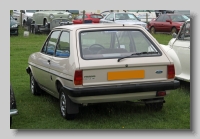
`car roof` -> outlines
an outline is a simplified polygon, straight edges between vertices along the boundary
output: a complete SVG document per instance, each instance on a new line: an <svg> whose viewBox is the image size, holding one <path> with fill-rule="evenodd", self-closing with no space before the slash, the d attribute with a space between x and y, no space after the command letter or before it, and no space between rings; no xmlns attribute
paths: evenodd
<svg viewBox="0 0 200 139"><path fill-rule="evenodd" d="M142 28L143 30L143 27L139 25L122 24L110 23L111 24L105 23L100 23L98 24L77 24L67 25L55 27L54 29L64 29L75 30L83 28L97 28L112 27L123 27L123 25L127 27L136 27L140 29Z"/></svg>

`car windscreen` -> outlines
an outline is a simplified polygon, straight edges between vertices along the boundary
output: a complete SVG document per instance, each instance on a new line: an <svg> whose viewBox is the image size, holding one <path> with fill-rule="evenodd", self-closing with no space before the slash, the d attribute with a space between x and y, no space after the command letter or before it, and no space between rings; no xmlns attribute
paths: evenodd
<svg viewBox="0 0 200 139"><path fill-rule="evenodd" d="M115 20L138 20L134 15L130 13L131 14L127 13L116 13L115 16Z"/></svg>
<svg viewBox="0 0 200 139"><path fill-rule="evenodd" d="M171 15L171 20L174 22L184 22L189 19L186 15Z"/></svg>
<svg viewBox="0 0 200 139"><path fill-rule="evenodd" d="M156 53L149 55L145 54L139 56L157 56L161 54L159 50L156 46L142 31L138 30L99 30L95 31L83 31L79 33L80 50L81 56L82 58L87 60L100 59L120 58L123 57L128 56L134 53L149 52L156 52Z"/></svg>

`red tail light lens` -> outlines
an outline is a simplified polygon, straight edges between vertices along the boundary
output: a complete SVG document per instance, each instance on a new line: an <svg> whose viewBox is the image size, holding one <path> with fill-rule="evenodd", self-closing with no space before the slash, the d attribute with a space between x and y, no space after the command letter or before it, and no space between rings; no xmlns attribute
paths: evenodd
<svg viewBox="0 0 200 139"><path fill-rule="evenodd" d="M156 96L165 96L166 95L166 91L158 91L157 93L156 91Z"/></svg>
<svg viewBox="0 0 200 139"><path fill-rule="evenodd" d="M82 85L83 83L83 77L82 70L77 70L75 71L74 80L74 84L77 85Z"/></svg>
<svg viewBox="0 0 200 139"><path fill-rule="evenodd" d="M168 65L167 68L167 73L168 79L173 79L175 76L175 72L174 65Z"/></svg>

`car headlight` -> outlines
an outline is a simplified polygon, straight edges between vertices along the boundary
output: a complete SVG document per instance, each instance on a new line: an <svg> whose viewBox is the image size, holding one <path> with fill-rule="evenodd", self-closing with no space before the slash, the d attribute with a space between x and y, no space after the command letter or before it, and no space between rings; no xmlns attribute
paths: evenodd
<svg viewBox="0 0 200 139"><path fill-rule="evenodd" d="M15 24L10 27L15 28L19 25Z"/></svg>
<svg viewBox="0 0 200 139"><path fill-rule="evenodd" d="M142 24L142 25L146 30L147 28L147 24Z"/></svg>
<svg viewBox="0 0 200 139"><path fill-rule="evenodd" d="M54 17L53 13L52 15L51 13L49 16L50 19L53 19Z"/></svg>
<svg viewBox="0 0 200 139"><path fill-rule="evenodd" d="M72 19L72 15L71 14L67 17L71 19Z"/></svg>

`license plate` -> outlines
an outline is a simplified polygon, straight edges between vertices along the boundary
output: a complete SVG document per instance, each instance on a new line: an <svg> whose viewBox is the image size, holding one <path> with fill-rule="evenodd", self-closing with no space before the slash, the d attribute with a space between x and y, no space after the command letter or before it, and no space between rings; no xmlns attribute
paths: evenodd
<svg viewBox="0 0 200 139"><path fill-rule="evenodd" d="M110 80L122 80L135 79L139 79L144 78L145 72L144 70L132 70L128 71L120 71L108 72L108 74L107 79Z"/></svg>

